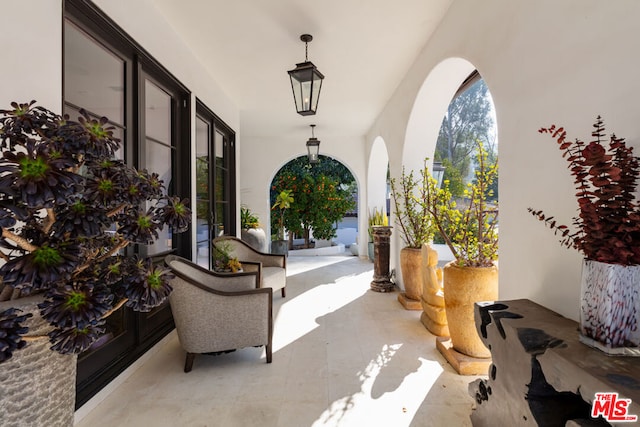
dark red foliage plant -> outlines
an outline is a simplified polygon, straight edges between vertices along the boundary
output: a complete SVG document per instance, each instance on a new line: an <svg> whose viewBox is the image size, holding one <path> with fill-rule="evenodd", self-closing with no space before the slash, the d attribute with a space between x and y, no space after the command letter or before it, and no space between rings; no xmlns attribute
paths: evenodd
<svg viewBox="0 0 640 427"><path fill-rule="evenodd" d="M640 265L640 207L635 194L638 178L640 173L639 158L633 155L633 148L626 145L624 138L619 138L612 134L608 139L605 135L605 126L599 115L593 126L592 139L588 144L578 139L572 142L567 140L567 134L563 127L540 128L539 132L550 136L556 140L570 171L574 178L579 214L573 220L573 228L558 224L553 216L546 216L541 210L527 209L561 237L560 244L581 251L587 259L607 263L626 265Z"/></svg>

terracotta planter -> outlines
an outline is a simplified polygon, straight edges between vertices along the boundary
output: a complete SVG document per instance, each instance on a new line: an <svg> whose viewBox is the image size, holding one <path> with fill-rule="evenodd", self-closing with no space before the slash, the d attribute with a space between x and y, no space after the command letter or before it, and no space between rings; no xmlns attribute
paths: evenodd
<svg viewBox="0 0 640 427"><path fill-rule="evenodd" d="M400 253L400 261L405 295L409 299L419 301L421 300L423 284L422 255L420 248L414 248L404 247Z"/></svg>
<svg viewBox="0 0 640 427"><path fill-rule="evenodd" d="M50 343L46 336L29 342L23 349L14 351L12 358L0 364L0 412L2 421L0 424L8 426L74 426L76 369L77 357L73 355L63 355L50 350ZM37 296L0 303L0 312L12 306L26 313L33 313L33 317L29 318L26 323L30 330L27 336L44 336L52 328L39 317L37 304L43 300Z"/></svg>
<svg viewBox="0 0 640 427"><path fill-rule="evenodd" d="M580 324L581 334L581 341L608 353L615 354L633 354L640 355L640 328L637 320L640 315L640 265L626 266L589 260L584 260L582 270Z"/></svg>
<svg viewBox="0 0 640 427"><path fill-rule="evenodd" d="M460 267L451 262L444 267L444 296L447 321L453 348L460 353L477 358L488 358L492 355L480 338L477 331L474 318L474 303L482 301L493 301L498 299L498 266L484 268L468 267Z"/></svg>

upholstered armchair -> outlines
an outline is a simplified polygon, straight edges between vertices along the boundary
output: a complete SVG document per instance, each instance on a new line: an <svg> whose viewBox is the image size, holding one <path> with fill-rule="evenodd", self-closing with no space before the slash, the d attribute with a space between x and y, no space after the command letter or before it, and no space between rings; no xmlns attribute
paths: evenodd
<svg viewBox="0 0 640 427"><path fill-rule="evenodd" d="M273 331L272 308L272 290L268 288L259 288L258 272L218 273L205 269L183 258L173 255L165 257L165 262L175 276L170 282L173 289L169 299L180 344L187 353L184 369L185 373L191 371L196 354L224 351L266 345L266 362L272 363L272 335Z"/></svg>
<svg viewBox="0 0 640 427"><path fill-rule="evenodd" d="M213 241L214 246L216 242L227 241L232 247L234 256L241 262L244 271L257 271L259 276L260 288L272 288L274 292L280 289L282 297L286 297L286 256L278 254L268 254L257 251L245 242L235 237L229 236L218 236Z"/></svg>

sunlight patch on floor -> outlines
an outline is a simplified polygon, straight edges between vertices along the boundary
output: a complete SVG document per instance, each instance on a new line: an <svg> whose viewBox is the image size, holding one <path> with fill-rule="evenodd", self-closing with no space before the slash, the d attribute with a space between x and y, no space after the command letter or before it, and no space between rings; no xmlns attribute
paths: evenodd
<svg viewBox="0 0 640 427"><path fill-rule="evenodd" d="M327 266L348 261L353 259L353 257L345 256L320 256L316 257L296 257L287 259L287 277L289 277Z"/></svg>
<svg viewBox="0 0 640 427"><path fill-rule="evenodd" d="M374 387L381 374L403 344L393 345L384 345L377 357L360 373L361 387L360 391L332 402L324 413L313 423L313 427L357 425L374 425L399 427L404 426L409 426L431 388L443 371L442 366L436 361L419 358L420 366L416 371L406 374L396 389L385 392L377 398L373 395Z"/></svg>
<svg viewBox="0 0 640 427"><path fill-rule="evenodd" d="M277 351L292 343L318 327L317 319L335 311L352 302L363 295L368 289L360 285L364 281L370 280L371 272L367 272L359 274L352 274L340 277L331 283L320 284L309 290L283 303L279 309L274 321L273 352ZM338 292L340 297L336 298Z"/></svg>

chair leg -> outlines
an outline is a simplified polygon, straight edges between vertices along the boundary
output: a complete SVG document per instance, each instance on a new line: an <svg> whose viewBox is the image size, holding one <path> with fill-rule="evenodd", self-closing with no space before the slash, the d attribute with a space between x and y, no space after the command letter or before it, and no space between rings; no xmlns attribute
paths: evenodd
<svg viewBox="0 0 640 427"><path fill-rule="evenodd" d="M283 298L286 297L286 292L284 286L281 290L281 294Z"/></svg>
<svg viewBox="0 0 640 427"><path fill-rule="evenodd" d="M195 357L195 353L187 353L185 362L184 371L186 373L190 372L192 370L193 362Z"/></svg>
<svg viewBox="0 0 640 427"><path fill-rule="evenodd" d="M266 354L266 359L267 363L272 363L272 346L268 344L265 346Z"/></svg>

